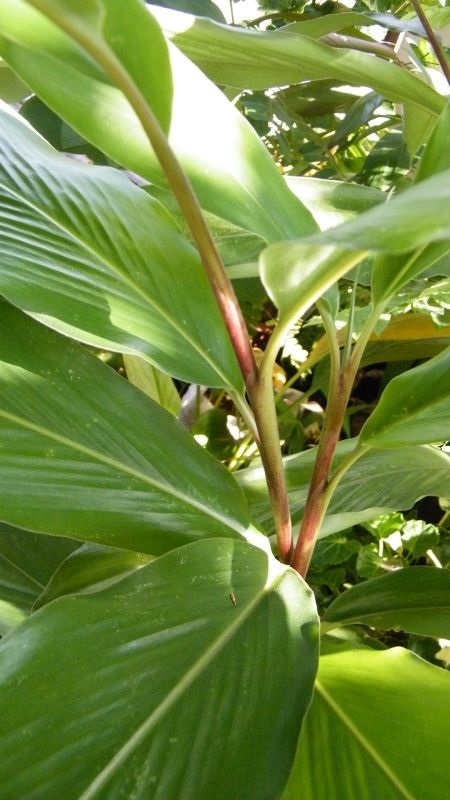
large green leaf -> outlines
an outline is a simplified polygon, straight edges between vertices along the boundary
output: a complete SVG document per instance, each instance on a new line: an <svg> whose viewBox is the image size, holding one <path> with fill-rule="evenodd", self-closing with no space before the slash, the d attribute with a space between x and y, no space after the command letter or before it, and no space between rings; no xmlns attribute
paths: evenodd
<svg viewBox="0 0 450 800"><path fill-rule="evenodd" d="M262 251L259 260L261 279L269 295L279 310L282 324L289 325L299 318L343 276L354 266L362 260L363 253L327 245L323 245L296 240L291 242L282 242L271 245ZM324 231L321 236L327 236L330 231Z"/></svg>
<svg viewBox="0 0 450 800"><path fill-rule="evenodd" d="M385 201L386 197L385 192L362 185L347 183L342 181L292 176L287 176L286 180L291 191L299 197L312 214L321 229L328 229L346 221Z"/></svg>
<svg viewBox="0 0 450 800"><path fill-rule="evenodd" d="M257 233L269 241L298 236L314 231L315 225L310 214L290 192L263 144L252 128L219 90L172 44L169 48L174 86L170 142L188 175L203 207L221 217ZM117 162L158 184L164 184L162 173L140 124L126 99L85 52L52 23L22 0L0 0L0 53L19 76L55 111L77 131ZM133 49L133 40L127 40L129 49Z"/></svg>
<svg viewBox="0 0 450 800"><path fill-rule="evenodd" d="M123 0L60 0L56 3L52 0L27 0L70 34L73 30L78 30L82 47L90 50L95 49L98 55L96 59L101 66L111 62L116 69L124 68L166 132L170 126L172 102L172 78L167 44L159 26L140 0L127 0L127 14L124 13Z"/></svg>
<svg viewBox="0 0 450 800"><path fill-rule="evenodd" d="M3 520L39 532L68 536L152 554L157 554L204 536L243 536L249 527L248 508L240 490L231 474L220 463L199 447L180 423L171 415L81 347L45 328L4 302L0 307L0 497Z"/></svg>
<svg viewBox="0 0 450 800"><path fill-rule="evenodd" d="M47 605L11 634L0 650L0 693L2 708L0 778L1 796L28 800L37 796L52 800L88 800L101 797L180 798L195 800L201 798L266 800L279 797L288 777L303 716L310 700L318 656L317 616L312 592L298 575L266 553L243 542L220 540L194 543L158 559L100 593L64 597Z"/></svg>
<svg viewBox="0 0 450 800"><path fill-rule="evenodd" d="M448 711L450 696L450 676L443 669L430 665L406 650L396 648L388 651L356 650L322 656L313 703L306 719L293 771L282 800L413 800L447 800L450 776L448 753L448 742L450 738L450 718Z"/></svg>
<svg viewBox="0 0 450 800"><path fill-rule="evenodd" d="M398 570L352 587L336 598L326 610L323 619L327 628L356 622L383 629L399 628L417 634L439 638L450 638L450 572L436 567L417 566Z"/></svg>
<svg viewBox="0 0 450 800"><path fill-rule="evenodd" d="M165 9L154 9L155 15L177 46L205 72L213 81L242 89L265 89L308 80L321 80L331 78L346 84L367 86L393 101L409 102L439 115L446 100L417 77L395 65L366 53L331 47L295 32L288 31L264 32L248 31L241 28L221 25L212 21Z"/></svg>
<svg viewBox="0 0 450 800"><path fill-rule="evenodd" d="M0 111L0 231L2 246L0 257L0 292L10 300L49 325L86 342L109 349L142 354L167 371L185 380L213 385L242 386L242 378L214 297L197 254L179 233L175 224L162 206L122 175L108 168L86 166L57 153L29 128L25 122L6 110Z"/></svg>
<svg viewBox="0 0 450 800"><path fill-rule="evenodd" d="M299 316L327 290L337 279L343 275L368 252L378 252L391 254L384 261L382 288L377 284L382 279L374 277L374 290L377 301L389 287L390 292L425 269L449 247L447 241L450 237L450 170L446 170L411 187L387 202L370 209L353 220L301 240L275 243L264 250L260 257L261 277L268 292L280 311L281 317ZM429 246L439 251L422 259L408 258L400 283L397 278L400 263L391 256L417 250Z"/></svg>
<svg viewBox="0 0 450 800"><path fill-rule="evenodd" d="M397 451L370 450L363 454L342 478L332 498L321 532L323 537L362 521L393 510L408 510L420 498L426 496L445 496L448 492L450 468L450 457L439 449L427 446L401 448ZM312 449L284 459L287 485L293 521L297 523L301 518L306 500L317 450ZM273 532L270 507L262 467L255 467L235 473L247 497L254 517L268 532ZM334 472L355 448L355 439L338 443L333 468Z"/></svg>
<svg viewBox="0 0 450 800"><path fill-rule="evenodd" d="M425 363L394 378L385 389L374 411L365 424L360 434L360 442L378 448L401 448L407 445L446 441L450 436L450 346L442 352Z"/></svg>
<svg viewBox="0 0 450 800"><path fill-rule="evenodd" d="M319 239L325 244L330 243L364 251L399 253L409 252L432 242L450 239L450 170L446 169L403 191L387 202L369 210L355 219L321 234Z"/></svg>

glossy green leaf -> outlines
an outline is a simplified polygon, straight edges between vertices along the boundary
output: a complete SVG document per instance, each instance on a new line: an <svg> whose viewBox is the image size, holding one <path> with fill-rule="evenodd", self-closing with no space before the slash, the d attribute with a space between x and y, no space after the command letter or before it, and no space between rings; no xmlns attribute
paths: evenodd
<svg viewBox="0 0 450 800"><path fill-rule="evenodd" d="M217 21L225 23L226 21L222 12L213 0L153 0L149 5L159 6L163 8L170 8L204 17L208 17Z"/></svg>
<svg viewBox="0 0 450 800"><path fill-rule="evenodd" d="M4 637L8 633L23 622L28 615L16 605L7 601L0 600L0 637Z"/></svg>
<svg viewBox="0 0 450 800"><path fill-rule="evenodd" d="M9 300L56 329L96 346L143 355L167 371L185 380L213 385L243 386L240 371L214 297L197 254L179 233L175 224L163 207L118 172L107 168L87 166L57 153L29 128L25 122L5 109L0 112L0 233L3 242L0 263L0 291Z"/></svg>
<svg viewBox="0 0 450 800"><path fill-rule="evenodd" d="M169 46L174 87L170 133L170 142L189 177L203 207L213 213L260 235L268 241L314 232L316 227L309 213L290 192L266 149L253 129L220 91L175 46ZM87 55L66 35L22 0L0 0L0 54L16 73L56 112L77 131L115 161L157 184L165 185L165 180L141 126L126 99Z"/></svg>
<svg viewBox="0 0 450 800"><path fill-rule="evenodd" d="M123 360L128 380L152 399L175 416L178 416L181 406L181 399L177 391L173 381L170 377L142 359L138 357L125 355Z"/></svg>
<svg viewBox="0 0 450 800"><path fill-rule="evenodd" d="M450 696L450 677L443 669L433 666L406 650L396 648L386 651L358 649L322 656L313 702L305 722L295 764L283 800L391 800L446 800L449 780L448 742L450 738L450 718L448 711Z"/></svg>
<svg viewBox="0 0 450 800"><path fill-rule="evenodd" d="M360 442L378 448L400 448L407 445L446 441L450 436L450 347L428 361L394 378L385 389L374 411L365 424L360 434Z"/></svg>
<svg viewBox="0 0 450 800"><path fill-rule="evenodd" d="M41 536L0 522L0 601L5 601L24 611L29 612L35 601L46 585L55 571L71 552L78 547L78 543L61 537Z"/></svg>
<svg viewBox="0 0 450 800"><path fill-rule="evenodd" d="M445 107L440 116L436 124L431 137L420 160L416 178L417 183L437 173L450 169L450 148L447 146L450 138L450 101Z"/></svg>
<svg viewBox="0 0 450 800"><path fill-rule="evenodd" d="M373 302L383 304L391 298L395 297L396 293L404 286L418 276L426 273L439 274L439 267L450 252L450 240L441 241L435 241L411 253L394 255L382 252L375 258L372 273L372 294ZM450 174L450 170L446 174Z"/></svg>
<svg viewBox="0 0 450 800"><path fill-rule="evenodd" d="M11 103L17 102L23 99L28 93L28 89L25 85L12 71L4 61L0 58L0 98L5 101Z"/></svg>
<svg viewBox="0 0 450 800"><path fill-rule="evenodd" d="M0 307L0 499L3 520L25 528L155 554L205 536L243 537L250 526L246 502L232 475L219 463L197 445L181 423L99 360L74 343L45 328L17 310L3 303Z"/></svg>
<svg viewBox="0 0 450 800"><path fill-rule="evenodd" d="M157 118L163 129L167 132L170 126L172 106L172 78L167 43L157 22L141 0L127 0L127 14L124 13L122 0L58 0L58 4L52 0L26 0L71 36L78 32L80 45L89 52L95 51L97 55L96 60L102 67L110 62L116 70L125 70Z"/></svg>
<svg viewBox="0 0 450 800"><path fill-rule="evenodd" d="M33 611L61 596L69 594L98 591L121 579L126 575L140 568L152 560L151 556L128 550L91 543L85 543L70 554L58 567L38 597L33 605ZM49 538L43 535L36 537L44 541Z"/></svg>
<svg viewBox="0 0 450 800"><path fill-rule="evenodd" d="M351 11L343 11L339 13L332 13L321 16L314 17L310 19L306 17L304 21L300 19L283 27L283 32L296 32L315 39L325 36L330 33L353 28L360 26L368 27L377 23L372 19L370 15Z"/></svg>
<svg viewBox="0 0 450 800"><path fill-rule="evenodd" d="M261 252L259 262L261 279L269 295L277 307L283 324L292 323L299 318L343 276L362 259L363 253L335 247L296 240L292 242L282 242L271 245ZM330 232L326 231L321 235L326 236Z"/></svg>
<svg viewBox="0 0 450 800"><path fill-rule="evenodd" d="M450 237L450 169L429 178L403 192L388 202L370 209L353 220L301 240L272 244L261 253L260 260L260 270L264 285L283 316L300 316L333 283L344 274L368 252L379 252L393 254L410 253L415 249L433 247L439 252L421 262L413 254L411 270L409 256L403 271L402 282L410 279L423 270L448 247L447 241ZM385 258L383 275L381 279L374 274L374 291L376 302L388 288L391 293L392 275L397 279L400 260L392 262Z"/></svg>
<svg viewBox="0 0 450 800"><path fill-rule="evenodd" d="M428 446L404 447L398 451L368 450L344 475L333 496L320 535L325 536L390 511L411 508L418 499L425 496L445 496L448 492L450 469L450 456L438 449ZM316 453L314 448L284 459L287 485L293 521L296 525L301 519L307 495ZM270 508L262 468L255 467L237 472L236 476L246 495L254 518L269 532L273 532ZM338 442L332 473L336 470L355 448L355 440Z"/></svg>
<svg viewBox="0 0 450 800"><path fill-rule="evenodd" d="M309 210L322 230L328 229L345 222L377 205L383 203L386 199L385 192L362 185L347 183L341 181L291 176L286 176L287 183L292 192L296 195Z"/></svg>
<svg viewBox="0 0 450 800"><path fill-rule="evenodd" d="M318 627L313 594L298 575L266 553L243 542L218 540L193 543L158 559L101 592L61 598L47 605L11 634L0 649L0 693L2 708L0 783L4 797L30 798L38 795L50 800L86 800L103 797L186 798L213 797L222 800L249 797L258 800L280 796L289 773L303 716L308 706L317 669Z"/></svg>
<svg viewBox="0 0 450 800"><path fill-rule="evenodd" d="M384 204L371 209L354 220L321 234L323 244L331 242L338 245L365 251L400 253L408 252L433 242L450 239L450 170L445 170L405 190Z"/></svg>
<svg viewBox="0 0 450 800"><path fill-rule="evenodd" d="M416 634L450 639L450 572L434 567L418 566L398 570L352 587L336 598L326 610L323 620L327 628L354 623L361 623L380 629L402 629Z"/></svg>
<svg viewBox="0 0 450 800"><path fill-rule="evenodd" d="M241 28L221 25L209 20L194 17L165 9L155 9L154 13L167 34L171 36L173 42L215 82L242 89L264 89L297 83L306 80L321 80L331 78L346 84L368 86L387 98L401 102L410 102L437 114L444 108L445 100L436 91L412 74L391 63L362 52L332 47L295 32L285 31L258 32L245 30Z"/></svg>

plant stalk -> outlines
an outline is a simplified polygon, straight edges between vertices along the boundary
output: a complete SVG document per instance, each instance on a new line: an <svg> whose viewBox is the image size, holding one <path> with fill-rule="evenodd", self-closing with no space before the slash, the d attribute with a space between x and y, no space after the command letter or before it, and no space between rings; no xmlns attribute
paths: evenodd
<svg viewBox="0 0 450 800"><path fill-rule="evenodd" d="M273 396L271 374L269 385L265 377L260 377L243 316L232 285L221 260L197 199L189 181L154 114L136 85L115 55L97 50L89 38L67 18L63 21L56 15L55 22L77 41L97 62L123 93L135 112L152 147L189 227L226 326L243 378L256 424L256 435L272 504L280 556L283 561L289 561L292 550L292 534L289 511Z"/></svg>
<svg viewBox="0 0 450 800"><path fill-rule="evenodd" d="M277 536L278 552L280 560L285 563L289 563L293 554L292 531L289 502L286 486L284 468L281 451L277 417L272 381L272 370L264 369L262 364L260 372L256 378L253 386L248 386L248 391L260 438L259 450L265 471L269 495L271 501Z"/></svg>
<svg viewBox="0 0 450 800"><path fill-rule="evenodd" d="M327 334L330 340L330 382L327 406L315 463L297 543L291 564L302 577L306 576L323 520L337 482L353 462L353 458L348 459L344 467L340 470L337 480L330 480L330 472L337 444L339 440L346 409L355 377L364 349L378 318L377 309L374 310L366 323L351 356L347 353L346 358L340 366L335 350L339 347L336 332L330 328L330 321L324 313L323 318ZM350 314L347 341L351 341L352 327Z"/></svg>
<svg viewBox="0 0 450 800"><path fill-rule="evenodd" d="M349 376L340 371L337 375L332 376L321 436L306 503L298 540L292 560L291 565L302 577L306 576L320 529L327 507L327 491L331 467L335 451L339 438L351 388L353 382Z"/></svg>
<svg viewBox="0 0 450 800"><path fill-rule="evenodd" d="M437 60L448 83L450 86L450 66L447 61L442 48L420 4L419 0L411 0L411 3L426 33L431 46L435 54Z"/></svg>

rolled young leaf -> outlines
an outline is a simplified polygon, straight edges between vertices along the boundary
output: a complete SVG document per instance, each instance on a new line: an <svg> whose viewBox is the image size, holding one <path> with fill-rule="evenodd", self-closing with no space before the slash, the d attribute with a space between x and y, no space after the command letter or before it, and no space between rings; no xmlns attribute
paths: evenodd
<svg viewBox="0 0 450 800"><path fill-rule="evenodd" d="M212 536L242 537L250 534L250 522L247 504L233 477L222 465L197 445L181 423L99 360L74 343L45 328L21 312L3 302L0 306L0 499L3 520L39 532L67 536L157 555L186 542Z"/></svg>
<svg viewBox="0 0 450 800"><path fill-rule="evenodd" d="M374 411L360 432L360 442L375 448L399 448L407 445L446 441L450 436L450 346L441 353L423 364L397 376L387 385Z"/></svg>
<svg viewBox="0 0 450 800"><path fill-rule="evenodd" d="M0 695L2 706L0 785L4 797L42 796L49 800L90 800L101 797L183 798L189 800L201 798L267 800L281 795L291 767L303 717L310 701L318 660L318 619L312 592L292 569L281 565L271 555L240 541L219 540L192 543L156 560L100 592L59 598L40 610L7 639L0 650Z"/></svg>
<svg viewBox="0 0 450 800"><path fill-rule="evenodd" d="M3 107L0 112L0 233L2 244L0 259L0 291L8 299L48 325L84 342L122 352L140 354L166 371L186 381L241 389L243 380L213 294L196 251L180 234L174 222L162 206L118 172L108 168L87 166L57 153L17 115Z"/></svg>
<svg viewBox="0 0 450 800"><path fill-rule="evenodd" d="M450 639L450 572L434 567L418 566L401 569L354 586L347 590L336 598L325 611L323 621L328 629L334 626L361 623L380 629L402 629L416 634Z"/></svg>
<svg viewBox="0 0 450 800"><path fill-rule="evenodd" d="M448 743L450 736L450 718L448 712L450 693L449 676L445 671L424 661L412 653L401 648L395 648L385 651L358 649L322 656L312 707L307 716L294 767L283 800L379 800L446 800L448 793Z"/></svg>

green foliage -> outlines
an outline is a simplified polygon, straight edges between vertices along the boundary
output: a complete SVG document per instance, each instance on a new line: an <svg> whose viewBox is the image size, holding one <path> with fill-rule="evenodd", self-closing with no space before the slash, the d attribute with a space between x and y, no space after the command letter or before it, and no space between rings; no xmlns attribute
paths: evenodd
<svg viewBox="0 0 450 800"><path fill-rule="evenodd" d="M0 794L4 798L179 800L322 800L444 800L449 781L446 646L449 637L450 500L449 133L449 104L440 89L434 48L401 3L357 3L352 11L336 3L263 2L272 19L229 25L211 0L169 0L147 7L140 1L78 0L0 0L0 425L0 699L2 708ZM438 33L448 18L431 5L427 9Z"/></svg>

